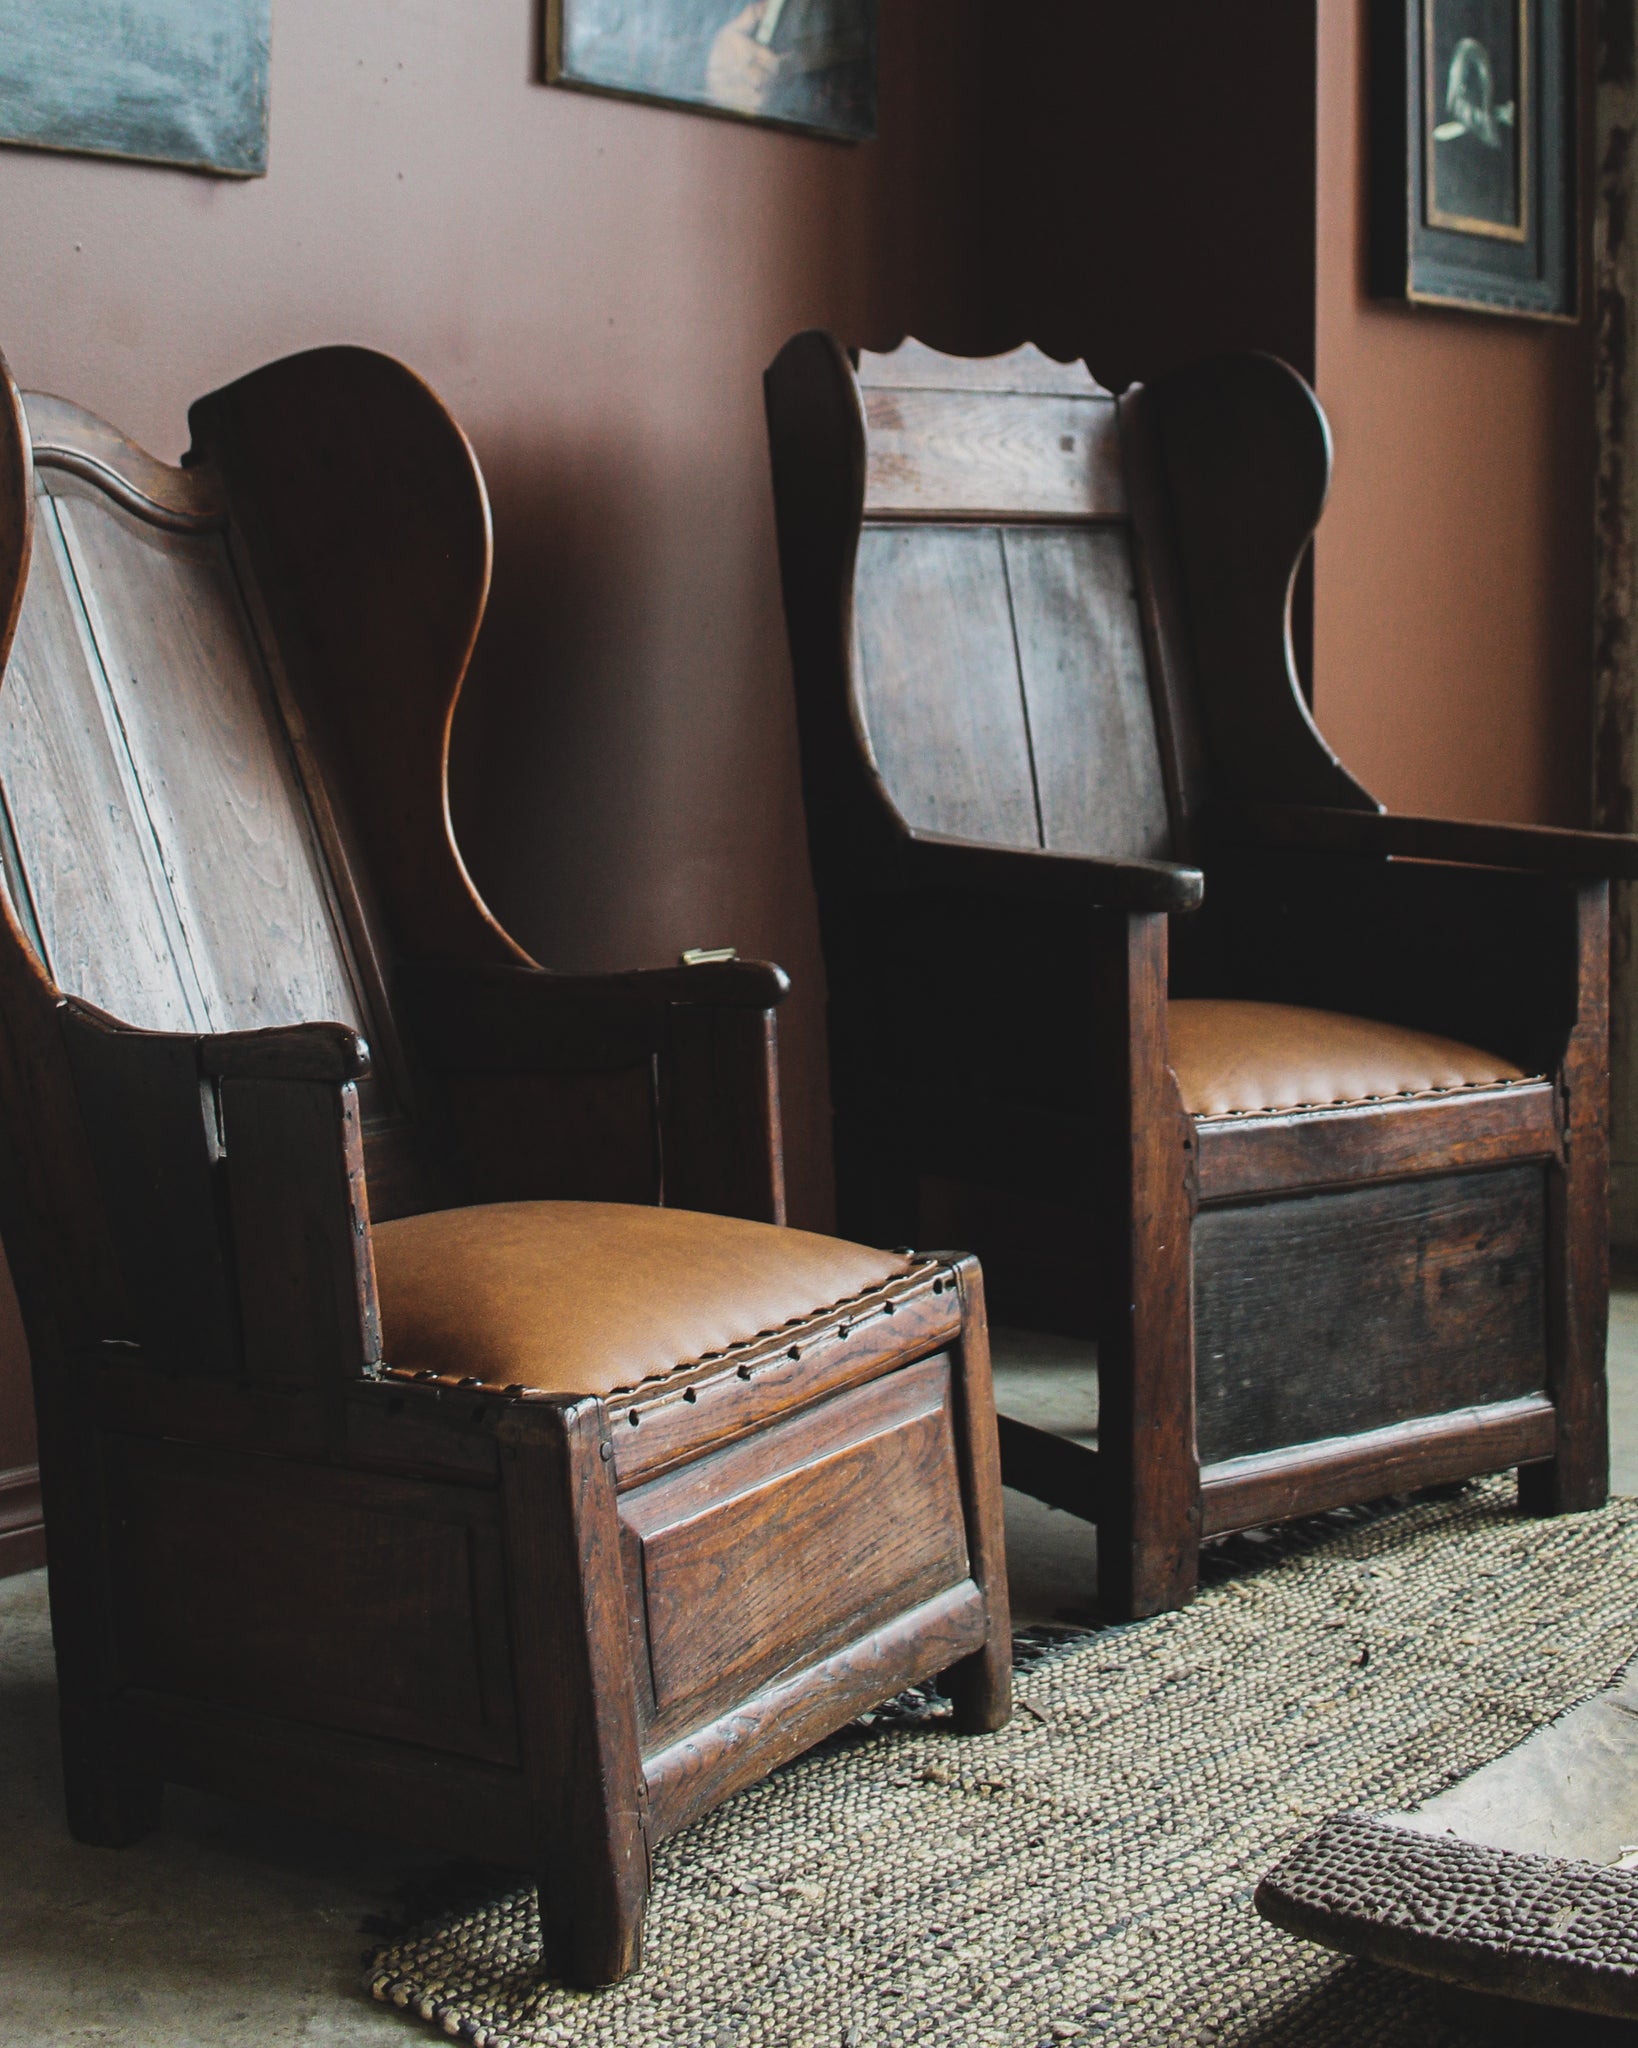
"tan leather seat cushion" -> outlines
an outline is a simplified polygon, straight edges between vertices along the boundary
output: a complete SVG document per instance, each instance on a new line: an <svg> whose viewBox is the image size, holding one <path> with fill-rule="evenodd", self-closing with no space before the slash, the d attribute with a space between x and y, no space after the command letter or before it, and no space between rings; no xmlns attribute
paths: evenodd
<svg viewBox="0 0 1638 2048"><path fill-rule="evenodd" d="M391 1367L573 1395L607 1395L831 1306L909 1270L910 1259L802 1231L687 1211L601 1203L517 1202L439 1211L380 1224L373 1231L386 1363Z"/></svg>
<svg viewBox="0 0 1638 2048"><path fill-rule="evenodd" d="M1186 1110L1200 1117L1336 1105L1372 1099L1473 1087L1525 1078L1523 1070L1492 1054L1432 1034L1327 1011L1258 1002L1183 999L1168 1004L1169 1061L1176 1074Z"/></svg>

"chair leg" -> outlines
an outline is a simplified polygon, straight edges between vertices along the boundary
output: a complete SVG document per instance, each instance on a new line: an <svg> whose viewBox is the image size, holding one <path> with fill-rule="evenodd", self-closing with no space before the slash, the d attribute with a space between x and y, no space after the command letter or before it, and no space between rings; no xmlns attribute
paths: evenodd
<svg viewBox="0 0 1638 2048"><path fill-rule="evenodd" d="M1099 1163L1100 1254L1106 1258L1106 1299L1117 1305L1099 1330L1098 1531L1099 1606L1113 1619L1135 1618L1180 1607L1191 1597L1198 1580L1200 1497L1195 1421L1188 1165L1193 1132L1166 1060L1167 921L1156 915L1121 920L1118 941L1104 952L1095 1015L1095 1069L1103 1079L1100 1122L1107 1134Z"/></svg>
<svg viewBox="0 0 1638 2048"><path fill-rule="evenodd" d="M1558 1446L1552 1461L1519 1469L1519 1501L1523 1512L1546 1515L1601 1507L1608 1494L1608 1427L1606 1357L1609 1287L1608 1123L1607 884L1579 890L1581 1012L1567 1052L1559 1087L1569 1109L1565 1164L1549 1172L1547 1298L1550 1391L1557 1411Z"/></svg>
<svg viewBox="0 0 1638 2048"><path fill-rule="evenodd" d="M606 1411L600 1401L517 1405L499 1427L512 1634L526 1776L533 1815L545 1961L550 1972L578 1989L617 1983L638 1965L650 1876L647 1812Z"/></svg>
<svg viewBox="0 0 1638 2048"><path fill-rule="evenodd" d="M984 1595L989 1630L983 1648L943 1673L941 1681L954 1706L954 1727L960 1733L989 1733L1007 1725L1012 1709L1012 1652L1009 1596L1006 1575L1000 1468L983 1279L978 1260L968 1255L955 1267L962 1305L962 1328L955 1373L958 1439L967 1512L969 1561L974 1578Z"/></svg>

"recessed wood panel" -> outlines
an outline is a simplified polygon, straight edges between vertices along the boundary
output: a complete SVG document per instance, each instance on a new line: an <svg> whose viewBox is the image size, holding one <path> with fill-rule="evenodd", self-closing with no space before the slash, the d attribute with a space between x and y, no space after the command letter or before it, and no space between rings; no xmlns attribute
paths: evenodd
<svg viewBox="0 0 1638 2048"><path fill-rule="evenodd" d="M122 1672L126 1683L332 1727L421 1742L504 1763L517 1755L498 1503L493 1492L379 1477L116 1437L106 1451L114 1541L115 1618Z"/></svg>
<svg viewBox="0 0 1638 2048"><path fill-rule="evenodd" d="M1546 1387L1546 1169L1530 1165L1202 1210L1194 1226L1194 1288L1198 1442L1203 1464L1535 1393Z"/></svg>
<svg viewBox="0 0 1638 2048"><path fill-rule="evenodd" d="M135 1024L159 1030L203 1029L206 1020L93 645L77 597L50 497L40 493L30 577L0 699L0 780L9 832L6 884L57 986Z"/></svg>
<svg viewBox="0 0 1638 2048"><path fill-rule="evenodd" d="M1096 528L1008 528L1003 536L1020 664L1036 766L1044 844L1053 851L1163 859L1172 851L1166 795L1128 530L1116 525Z"/></svg>
<svg viewBox="0 0 1638 2048"><path fill-rule="evenodd" d="M220 535L167 532L133 517L86 487L65 485L56 498L60 525L213 1027L228 1030L329 1019L363 1027L363 1016L331 909L316 838L273 707L248 618Z"/></svg>
<svg viewBox="0 0 1638 2048"><path fill-rule="evenodd" d="M1039 823L1001 536L995 528L899 527L868 529L860 539L856 602L862 711L872 752L892 800L911 827L998 844L1038 847Z"/></svg>
<svg viewBox="0 0 1638 2048"><path fill-rule="evenodd" d="M1112 399L895 389L865 391L867 434L866 516L941 518L949 516L1076 519L1119 518L1127 511L1119 449L1116 407Z"/></svg>
<svg viewBox="0 0 1638 2048"><path fill-rule="evenodd" d="M851 1640L969 1577L947 1358L940 1356L828 1401L776 1429L680 1469L621 1499L640 1638L646 1636L652 1740L658 1745L786 1671L820 1659L845 1638Z"/></svg>

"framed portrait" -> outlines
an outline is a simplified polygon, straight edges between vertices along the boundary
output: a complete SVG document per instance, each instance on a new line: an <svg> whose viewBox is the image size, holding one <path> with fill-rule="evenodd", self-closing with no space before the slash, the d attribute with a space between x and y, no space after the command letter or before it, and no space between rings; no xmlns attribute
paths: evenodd
<svg viewBox="0 0 1638 2048"><path fill-rule="evenodd" d="M1573 319L1576 311L1576 201L1575 0L1375 0L1373 63L1371 285L1377 296L1549 319Z"/></svg>
<svg viewBox="0 0 1638 2048"><path fill-rule="evenodd" d="M546 0L545 71L549 83L634 97L850 141L869 140L877 128L877 0Z"/></svg>

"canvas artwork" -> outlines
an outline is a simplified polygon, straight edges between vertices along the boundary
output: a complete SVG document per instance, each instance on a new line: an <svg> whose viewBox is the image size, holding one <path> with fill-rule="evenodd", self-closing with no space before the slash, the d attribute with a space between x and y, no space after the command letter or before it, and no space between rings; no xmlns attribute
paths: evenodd
<svg viewBox="0 0 1638 2048"><path fill-rule="evenodd" d="M548 0L547 73L552 82L673 103L851 140L869 139L876 127L877 0L666 0Z"/></svg>
<svg viewBox="0 0 1638 2048"><path fill-rule="evenodd" d="M1528 150L1531 125L1526 0L1427 0L1425 89L1426 101L1427 213L1429 225L1522 242L1528 238Z"/></svg>
<svg viewBox="0 0 1638 2048"><path fill-rule="evenodd" d="M271 0L0 0L0 142L151 161L245 177L266 171Z"/></svg>

